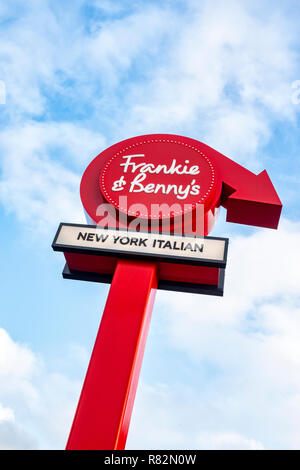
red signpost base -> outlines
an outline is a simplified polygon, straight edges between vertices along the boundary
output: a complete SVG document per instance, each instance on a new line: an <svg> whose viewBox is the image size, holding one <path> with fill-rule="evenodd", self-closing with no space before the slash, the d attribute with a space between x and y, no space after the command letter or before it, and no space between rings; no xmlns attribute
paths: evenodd
<svg viewBox="0 0 300 470"><path fill-rule="evenodd" d="M127 261L118 261L111 285L103 315L76 412L67 445L67 450L121 450L125 448L126 441L146 340L157 284L156 267L154 263Z"/></svg>

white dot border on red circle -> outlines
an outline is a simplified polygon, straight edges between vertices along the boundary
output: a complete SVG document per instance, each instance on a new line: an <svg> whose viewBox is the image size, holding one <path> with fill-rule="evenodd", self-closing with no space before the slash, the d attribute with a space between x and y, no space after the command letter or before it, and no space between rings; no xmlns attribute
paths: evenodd
<svg viewBox="0 0 300 470"><path fill-rule="evenodd" d="M119 210L124 212L132 216L136 216L136 213L132 212L124 207L119 206L119 204L115 201L110 196L107 192L104 185L104 180L105 174L109 166L114 159L126 151L136 146L145 144L154 143L173 143L184 146L193 150L202 155L207 162L210 168L211 172L211 183L209 188L207 192L201 197L199 201L191 205L193 210L199 204L203 203L203 199L205 201L213 189L215 185L215 177L216 171L209 158L201 151L196 147L192 145L176 140L170 139L151 139L138 142L128 146L122 149L112 156L105 165L101 172L100 179L100 185L101 191L105 194L105 198L115 207ZM148 214L139 214L139 217L144 218L158 218L158 216L152 216ZM172 212L175 215L181 215L185 213L185 210ZM163 219L164 214L162 214Z"/></svg>

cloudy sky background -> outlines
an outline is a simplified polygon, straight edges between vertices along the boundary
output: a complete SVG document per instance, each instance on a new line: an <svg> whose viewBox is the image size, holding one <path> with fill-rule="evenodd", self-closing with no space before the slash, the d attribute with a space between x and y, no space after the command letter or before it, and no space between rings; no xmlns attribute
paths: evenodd
<svg viewBox="0 0 300 470"><path fill-rule="evenodd" d="M272 449L300 449L300 249L299 181L300 125L299 2L208 0L136 1L82 0L0 1L0 57L1 103L6 90L5 104L0 104L1 303L0 316L0 449L64 448L109 286L62 280L62 255L53 253L50 246L59 222L85 222L79 196L80 178L89 161L103 149L119 140L146 133L176 133L201 140L255 172L266 168L285 206L278 232L226 223L224 210L213 235L231 237L224 298L219 298L158 291L128 440L127 448Z"/></svg>

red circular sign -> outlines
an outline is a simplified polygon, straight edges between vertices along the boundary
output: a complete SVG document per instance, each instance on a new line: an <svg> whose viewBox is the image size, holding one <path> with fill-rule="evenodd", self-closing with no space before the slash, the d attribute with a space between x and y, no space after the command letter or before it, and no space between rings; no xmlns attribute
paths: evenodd
<svg viewBox="0 0 300 470"><path fill-rule="evenodd" d="M115 223L117 227L126 225L126 220L118 216L125 213L129 218L138 217L147 225L149 219L171 219L175 232L183 214L191 215L193 220L198 208L203 209L205 234L209 233L214 224L217 213L215 209L219 206L222 186L216 165L215 151L199 141L182 136L166 134L153 134L130 138L118 143L104 150L89 164L82 177L80 190L82 203L91 223L101 224L105 223L103 214L108 207L115 211L109 209L108 224Z"/></svg>
<svg viewBox="0 0 300 470"><path fill-rule="evenodd" d="M216 189L216 172L210 159L198 148L179 139L162 138L158 139L138 139L130 144L119 148L106 162L100 175L100 189L107 201L120 211L126 213L130 216L138 216L147 219L151 219L169 217L173 205L172 215L175 217L193 211L198 204L207 204L214 196ZM163 210L157 211L157 205L161 206Z"/></svg>

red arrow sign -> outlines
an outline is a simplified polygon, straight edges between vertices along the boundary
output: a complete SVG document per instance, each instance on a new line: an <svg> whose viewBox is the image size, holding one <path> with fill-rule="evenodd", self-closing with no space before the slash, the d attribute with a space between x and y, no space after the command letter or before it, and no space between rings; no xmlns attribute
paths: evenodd
<svg viewBox="0 0 300 470"><path fill-rule="evenodd" d="M101 224L101 220L97 214L97 208L106 201L131 216L130 208L121 206L119 196L126 196L128 203L134 202L143 203L146 210L142 215L146 221L154 217L150 208L155 203L181 204L190 203L194 211L200 203L204 206L204 235L208 234L213 226L215 218L215 208L222 204L227 210L227 221L270 228L277 228L282 208L281 202L265 169L258 176L208 146L196 140L182 136L166 134L152 134L131 138L118 143L102 152L93 160L84 173L81 184L81 196L84 207L92 221ZM185 213L184 208L176 213ZM176 224L173 230L176 234ZM169 217L168 213L162 216Z"/></svg>
<svg viewBox="0 0 300 470"><path fill-rule="evenodd" d="M220 204L227 209L227 221L243 224L276 229L278 226L282 208L282 204L270 179L266 169L257 175L213 149L202 143L201 147L206 154L212 159L219 170L223 184Z"/></svg>

